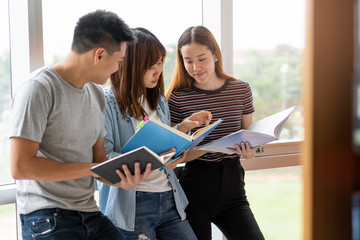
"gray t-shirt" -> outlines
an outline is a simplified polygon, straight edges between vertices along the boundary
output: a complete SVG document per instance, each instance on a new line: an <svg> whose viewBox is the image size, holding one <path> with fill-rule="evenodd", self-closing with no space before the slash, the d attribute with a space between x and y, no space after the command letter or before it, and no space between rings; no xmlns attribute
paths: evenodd
<svg viewBox="0 0 360 240"><path fill-rule="evenodd" d="M92 82L85 84L82 89L75 88L59 76L52 67L45 67L33 73L30 79L24 82L17 91L14 97L12 105L13 118L10 137L20 137L32 140L40 143L37 156L49 158L61 162L79 162L90 163L93 159L92 147L98 139L104 137L106 133L104 122L105 101L102 89ZM94 179L90 176L68 181L49 182L30 180L17 180L17 206L20 214L26 214L41 209L58 207L59 208L89 212L98 210L94 196Z"/></svg>

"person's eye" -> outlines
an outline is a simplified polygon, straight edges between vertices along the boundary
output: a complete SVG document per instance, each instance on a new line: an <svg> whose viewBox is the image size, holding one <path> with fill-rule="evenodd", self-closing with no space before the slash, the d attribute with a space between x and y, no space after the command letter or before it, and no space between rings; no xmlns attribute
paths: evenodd
<svg viewBox="0 0 360 240"><path fill-rule="evenodd" d="M200 62L201 60L201 62L206 60L206 58L202 58L204 59L199 59Z"/></svg>

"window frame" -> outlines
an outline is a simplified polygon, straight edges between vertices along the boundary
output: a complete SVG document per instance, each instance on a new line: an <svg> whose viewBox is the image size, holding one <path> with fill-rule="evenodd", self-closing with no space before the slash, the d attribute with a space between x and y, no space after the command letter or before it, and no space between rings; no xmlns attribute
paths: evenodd
<svg viewBox="0 0 360 240"><path fill-rule="evenodd" d="M221 49L223 60L223 69L230 74L233 74L233 0L203 0L203 25L207 27L213 33L219 44ZM302 154L302 149L303 141L295 141L290 141L269 143L259 148L259 151L254 159L242 159L242 164L245 170L254 170L284 167L301 165L300 158Z"/></svg>
<svg viewBox="0 0 360 240"><path fill-rule="evenodd" d="M42 17L42 0L22 0L14 1L8 0L9 4L10 40L11 70L12 97L15 90L28 76L30 72L44 65ZM233 74L233 18L232 12L233 4L233 0L202 0L203 25L207 27L211 30L218 41L222 51L224 68L226 72ZM265 169L301 165L302 147L304 141L291 141L287 142L278 142L267 144L262 146L254 159L243 159L242 162L245 170ZM16 183L0 185L0 205L16 203ZM21 235L17 237L21 240Z"/></svg>

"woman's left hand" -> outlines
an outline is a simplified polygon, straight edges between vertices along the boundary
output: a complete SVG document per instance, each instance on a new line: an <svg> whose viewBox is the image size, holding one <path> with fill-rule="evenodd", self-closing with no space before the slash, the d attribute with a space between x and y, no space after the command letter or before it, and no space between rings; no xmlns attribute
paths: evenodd
<svg viewBox="0 0 360 240"><path fill-rule="evenodd" d="M246 143L242 142L240 145L238 144L235 145L236 148L226 148L232 152L244 157L245 159L249 159L254 158L257 147L251 148L249 144L250 143Z"/></svg>
<svg viewBox="0 0 360 240"><path fill-rule="evenodd" d="M164 166L166 169L170 169L172 170L176 168L178 166L176 165L181 163L185 160L188 150L187 148L183 153L180 158L171 163Z"/></svg>

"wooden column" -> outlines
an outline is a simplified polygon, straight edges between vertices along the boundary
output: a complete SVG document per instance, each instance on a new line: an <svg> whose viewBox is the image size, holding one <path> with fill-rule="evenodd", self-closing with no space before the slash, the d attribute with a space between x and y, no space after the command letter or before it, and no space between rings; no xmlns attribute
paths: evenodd
<svg viewBox="0 0 360 240"><path fill-rule="evenodd" d="M304 80L305 133L304 156L303 160L304 166L304 240L351 240L351 195L359 184L359 157L355 156L352 150L352 120L353 58L354 0L307 0L306 47L304 63Z"/></svg>

